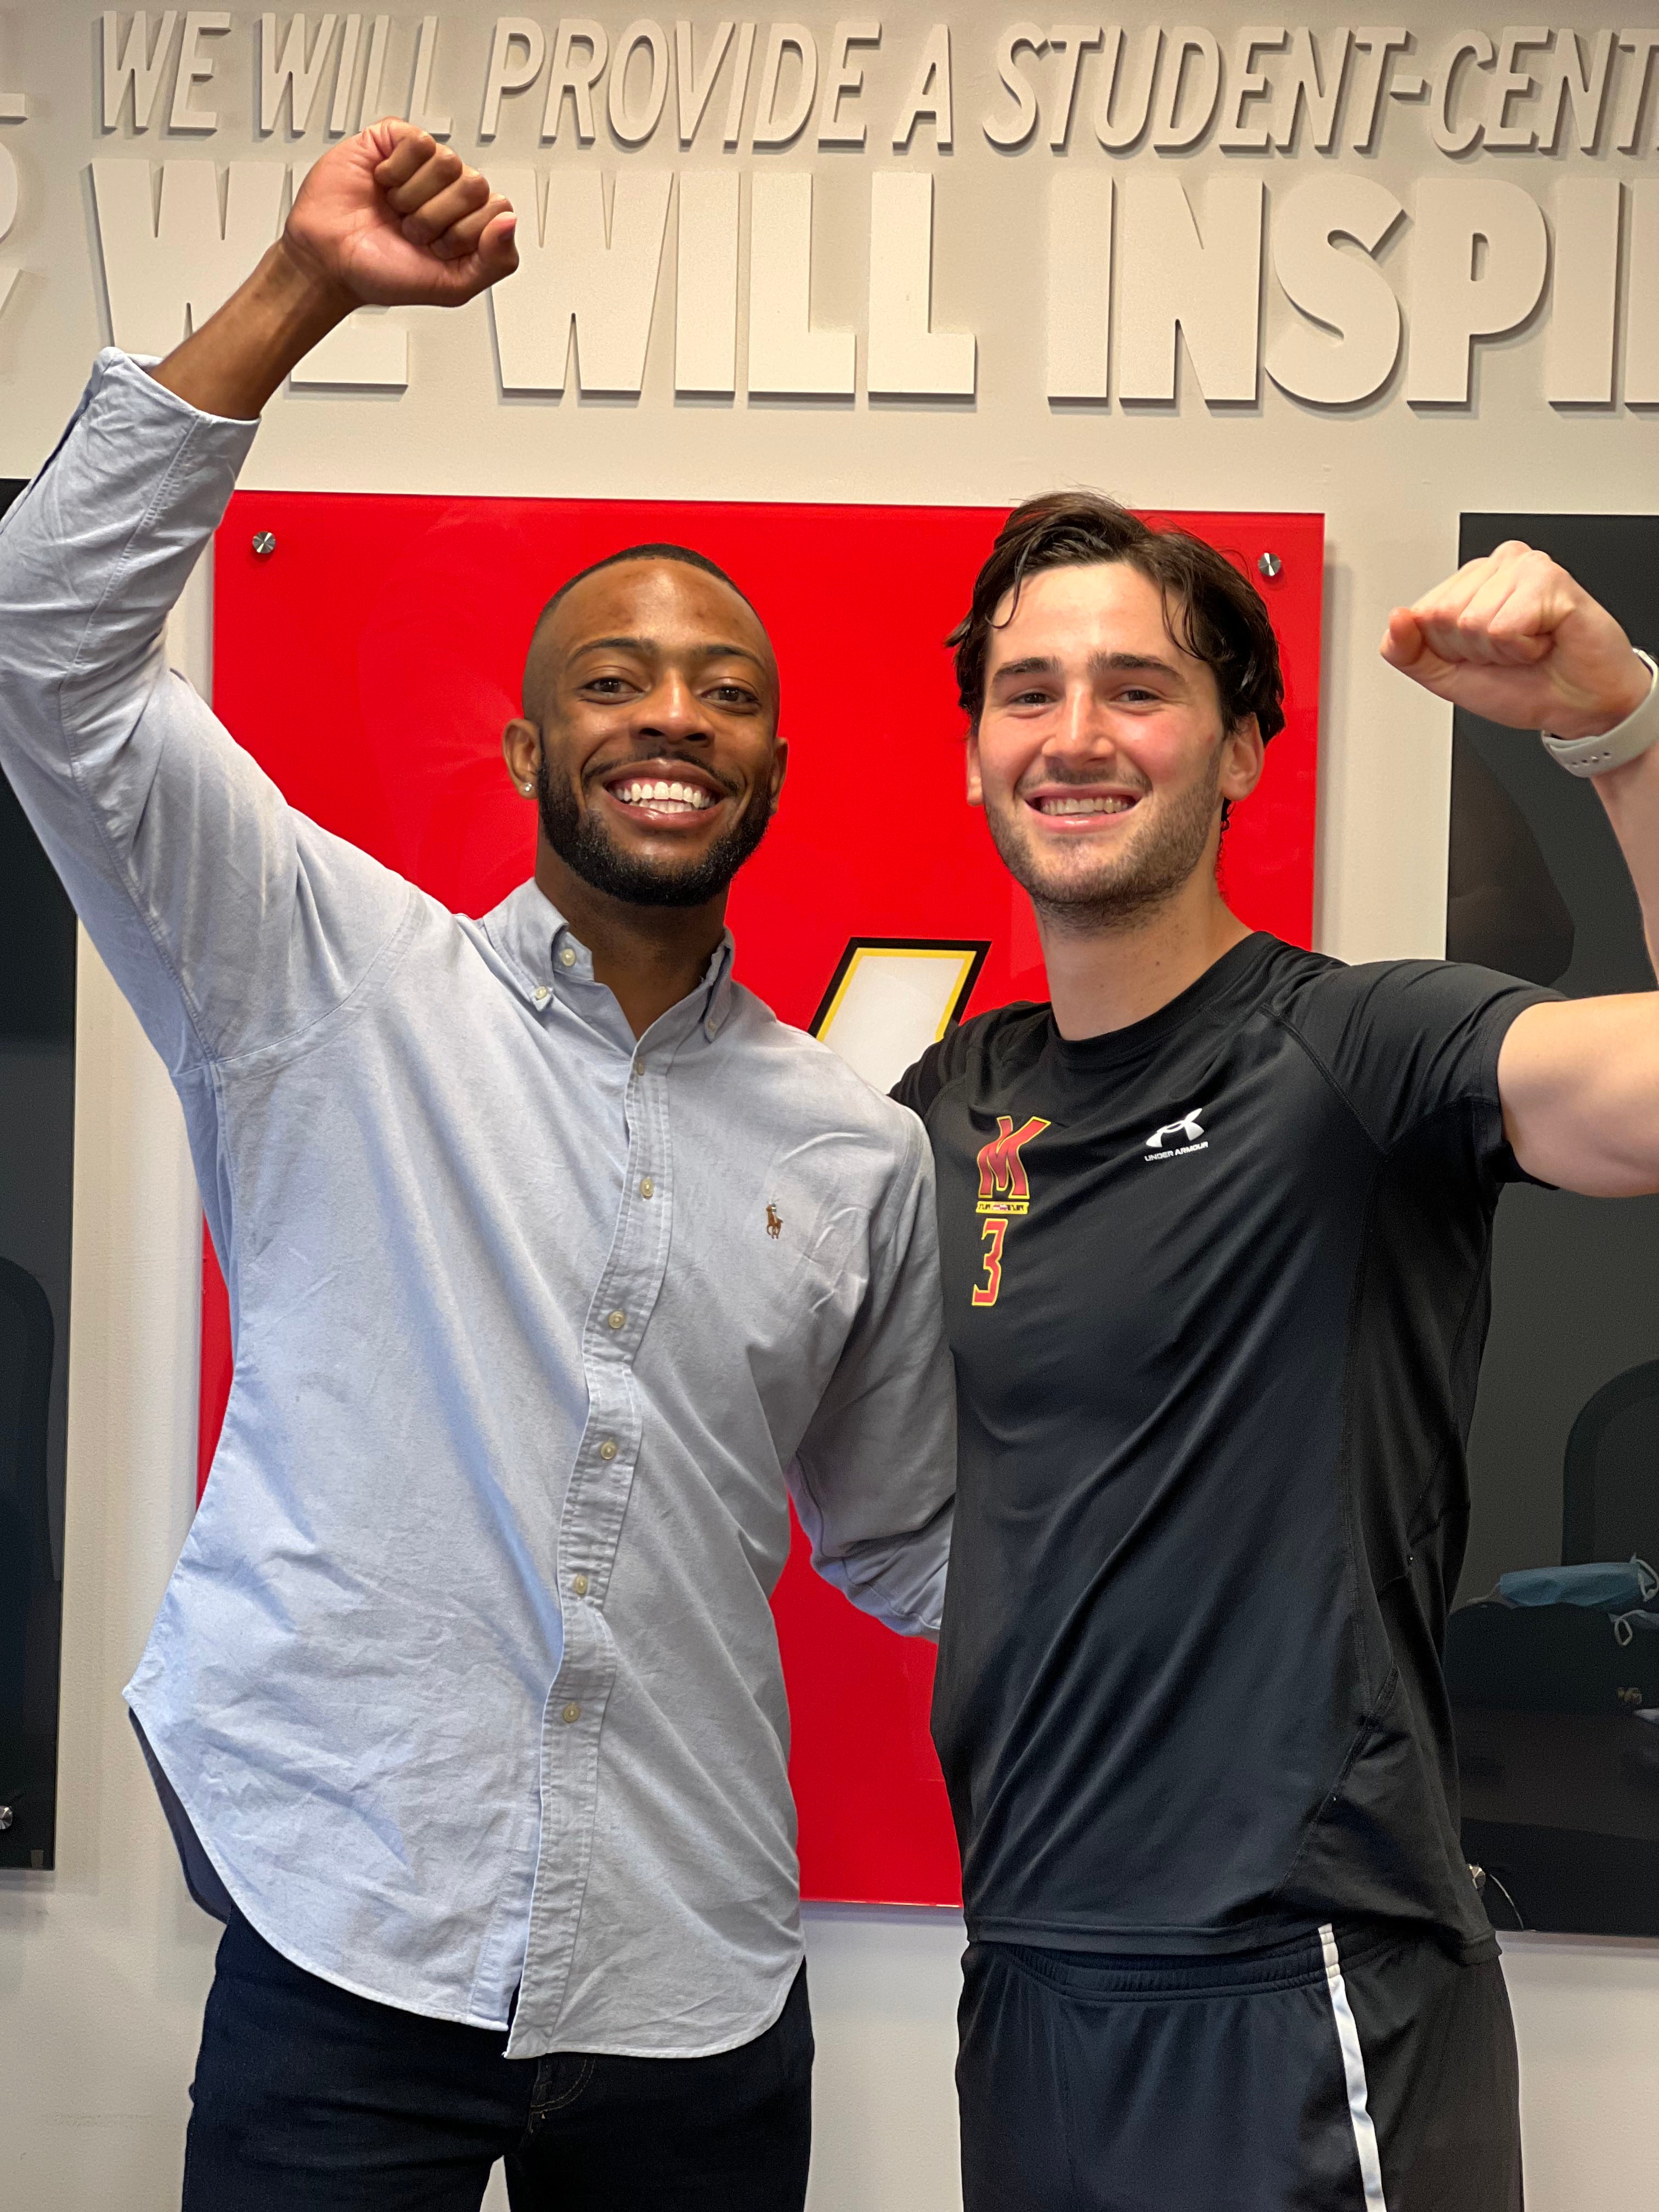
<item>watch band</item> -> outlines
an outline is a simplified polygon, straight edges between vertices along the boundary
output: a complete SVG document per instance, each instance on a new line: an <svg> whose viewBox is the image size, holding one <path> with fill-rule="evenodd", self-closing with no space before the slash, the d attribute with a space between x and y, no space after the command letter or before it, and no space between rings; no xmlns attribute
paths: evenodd
<svg viewBox="0 0 1659 2212"><path fill-rule="evenodd" d="M1650 672L1649 696L1622 721L1604 733L1576 740L1564 739L1545 730L1540 732L1541 742L1553 758L1568 772L1581 777L1593 777L1629 763L1659 743L1659 665L1649 653L1636 647L1637 655Z"/></svg>

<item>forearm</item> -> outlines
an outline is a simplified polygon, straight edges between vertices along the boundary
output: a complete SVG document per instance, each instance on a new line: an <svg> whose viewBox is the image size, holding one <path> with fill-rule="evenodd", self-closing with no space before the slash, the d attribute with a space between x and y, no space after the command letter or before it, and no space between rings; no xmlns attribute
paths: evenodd
<svg viewBox="0 0 1659 2212"><path fill-rule="evenodd" d="M811 1548L813 1570L857 1607L898 1633L938 1640L953 1525L954 1498L947 1498L922 1526L839 1546L799 1462L790 1471L790 1488Z"/></svg>
<svg viewBox="0 0 1659 2212"><path fill-rule="evenodd" d="M302 358L353 310L356 302L347 291L301 264L280 240L268 250L251 276L201 327L150 372L156 381L205 414L236 421L252 421Z"/></svg>
<svg viewBox="0 0 1659 2212"><path fill-rule="evenodd" d="M388 118L333 149L313 167L295 198L282 236L225 305L153 372L157 381L204 413L239 422L253 419L301 359L359 305L459 305L517 266L512 208L480 175L413 125Z"/></svg>
<svg viewBox="0 0 1659 2212"><path fill-rule="evenodd" d="M1594 779L1595 787L1612 824L1638 897L1650 959L1659 974L1659 746L1656 746L1637 759Z"/></svg>

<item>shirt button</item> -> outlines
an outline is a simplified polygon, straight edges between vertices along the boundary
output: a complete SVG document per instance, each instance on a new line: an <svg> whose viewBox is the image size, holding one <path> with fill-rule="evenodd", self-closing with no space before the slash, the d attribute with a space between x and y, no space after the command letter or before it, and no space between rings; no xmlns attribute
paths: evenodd
<svg viewBox="0 0 1659 2212"><path fill-rule="evenodd" d="M565 1724L574 1724L580 1718L581 1710L580 1704L573 1701L563 1707L562 1717Z"/></svg>
<svg viewBox="0 0 1659 2212"><path fill-rule="evenodd" d="M613 1331L621 1330L626 1324L627 1316L622 1310L612 1310L607 1318L607 1326Z"/></svg>
<svg viewBox="0 0 1659 2212"><path fill-rule="evenodd" d="M599 1455L603 1461L609 1462L616 1458L618 1447L613 1439L607 1438L599 1447Z"/></svg>
<svg viewBox="0 0 1659 2212"><path fill-rule="evenodd" d="M537 988L533 993L533 1000L538 1008L545 1007L551 995L550 988L544 986Z"/></svg>
<svg viewBox="0 0 1659 2212"><path fill-rule="evenodd" d="M643 1198L648 1200L653 1196L655 1186L653 1177L647 1176L641 1179L639 1187L640 1195Z"/></svg>
<svg viewBox="0 0 1659 2212"><path fill-rule="evenodd" d="M589 1588L589 1579L585 1573L578 1572L573 1577L572 1588L574 1595L581 1598L586 1595Z"/></svg>
<svg viewBox="0 0 1659 2212"><path fill-rule="evenodd" d="M575 965L576 953L573 947L567 945L561 950L559 957L561 964L567 969Z"/></svg>

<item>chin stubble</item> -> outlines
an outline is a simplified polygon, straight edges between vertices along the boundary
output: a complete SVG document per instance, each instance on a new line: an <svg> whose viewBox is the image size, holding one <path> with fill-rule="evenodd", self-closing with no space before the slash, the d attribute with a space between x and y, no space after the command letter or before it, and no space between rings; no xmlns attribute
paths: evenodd
<svg viewBox="0 0 1659 2212"><path fill-rule="evenodd" d="M646 861L619 848L594 814L582 809L568 787L553 787L544 759L538 767L536 788L541 826L550 847L584 883L622 902L648 907L690 908L704 905L724 891L761 842L771 819L770 793L758 785L738 815L696 860L678 866Z"/></svg>
<svg viewBox="0 0 1659 2212"><path fill-rule="evenodd" d="M1024 823L1017 798L1006 808L987 808L988 826L998 853L1045 923L1060 933L1085 935L1109 932L1139 922L1173 898L1204 861L1214 819L1219 772L1218 752L1201 782L1146 817L1148 826L1127 852L1093 866L1043 869Z"/></svg>

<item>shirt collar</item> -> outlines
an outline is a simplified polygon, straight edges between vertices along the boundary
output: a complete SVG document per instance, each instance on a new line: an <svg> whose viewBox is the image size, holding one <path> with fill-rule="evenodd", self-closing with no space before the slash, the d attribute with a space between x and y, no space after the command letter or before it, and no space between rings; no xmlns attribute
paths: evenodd
<svg viewBox="0 0 1659 2212"><path fill-rule="evenodd" d="M596 988L590 952L532 877L483 919L482 927L525 995L539 1007L559 988ZM647 1036L671 1023L686 1033L699 1023L712 1039L729 1019L735 986L732 973L735 942L729 929L723 932L696 990L659 1019Z"/></svg>

